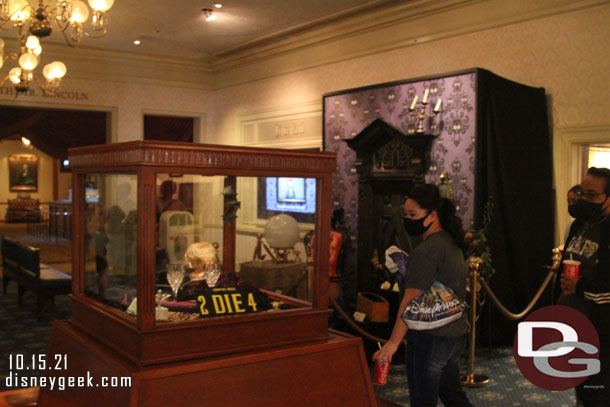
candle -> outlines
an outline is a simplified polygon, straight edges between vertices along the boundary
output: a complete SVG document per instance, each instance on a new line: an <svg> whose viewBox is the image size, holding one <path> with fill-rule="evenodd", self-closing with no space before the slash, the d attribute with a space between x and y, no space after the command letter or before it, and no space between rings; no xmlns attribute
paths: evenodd
<svg viewBox="0 0 610 407"><path fill-rule="evenodd" d="M429 92L429 88L426 88L424 94L424 96L422 102L423 104L427 104L428 100Z"/></svg>
<svg viewBox="0 0 610 407"><path fill-rule="evenodd" d="M410 106L409 110L414 110L416 103L417 103L418 97L416 94Z"/></svg>
<svg viewBox="0 0 610 407"><path fill-rule="evenodd" d="M440 111L441 106L442 102L442 98L438 98L438 99L434 108L434 112L437 113Z"/></svg>

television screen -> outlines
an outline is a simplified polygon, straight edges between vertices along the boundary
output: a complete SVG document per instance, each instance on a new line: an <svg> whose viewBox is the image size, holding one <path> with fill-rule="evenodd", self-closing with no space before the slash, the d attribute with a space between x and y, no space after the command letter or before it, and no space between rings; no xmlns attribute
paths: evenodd
<svg viewBox="0 0 610 407"><path fill-rule="evenodd" d="M316 207L316 182L315 178L310 178L266 177L266 211L273 211L311 214L315 213Z"/></svg>
<svg viewBox="0 0 610 407"><path fill-rule="evenodd" d="M277 202L282 203L306 203L306 197L305 178L293 178L277 177Z"/></svg>

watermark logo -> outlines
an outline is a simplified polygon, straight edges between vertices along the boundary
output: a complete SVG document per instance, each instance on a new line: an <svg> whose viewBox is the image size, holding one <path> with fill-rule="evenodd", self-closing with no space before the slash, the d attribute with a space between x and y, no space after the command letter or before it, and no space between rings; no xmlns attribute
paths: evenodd
<svg viewBox="0 0 610 407"><path fill-rule="evenodd" d="M600 372L599 349L599 338L595 328L588 318L578 311L569 307L556 305L544 307L532 313L522 322L518 324L518 328L513 347L516 363L524 377L537 386L546 390L555 391L561 391L573 388L581 384L590 376Z"/></svg>

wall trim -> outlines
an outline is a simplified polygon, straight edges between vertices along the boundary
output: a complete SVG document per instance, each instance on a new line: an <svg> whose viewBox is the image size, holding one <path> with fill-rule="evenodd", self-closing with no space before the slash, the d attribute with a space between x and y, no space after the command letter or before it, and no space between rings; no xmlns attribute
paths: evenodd
<svg viewBox="0 0 610 407"><path fill-rule="evenodd" d="M563 244L564 232L571 218L567 213L567 205L566 198L567 192L572 186L581 182L581 178L582 158L579 151L582 145L591 144L605 144L610 143L610 123L606 124L587 125L569 126L563 126L557 127L555 132L556 136L554 144L554 163L556 198L556 224L555 239L557 244Z"/></svg>
<svg viewBox="0 0 610 407"><path fill-rule="evenodd" d="M256 147L267 147L292 149L303 148L322 148L322 102L318 100L295 104L244 112L236 115L236 125L240 139L240 145ZM262 131L261 126L268 125L281 126L292 123L303 125L302 132L297 133L277 134L273 137L261 137L254 140L246 135L249 129L256 136Z"/></svg>

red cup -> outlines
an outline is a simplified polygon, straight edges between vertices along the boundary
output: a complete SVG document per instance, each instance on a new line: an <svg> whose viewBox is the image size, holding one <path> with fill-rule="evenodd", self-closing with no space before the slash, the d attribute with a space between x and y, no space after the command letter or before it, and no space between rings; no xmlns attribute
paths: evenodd
<svg viewBox="0 0 610 407"><path fill-rule="evenodd" d="M578 278L581 264L581 262L576 260L564 260L563 263L563 275L567 277Z"/></svg>
<svg viewBox="0 0 610 407"><path fill-rule="evenodd" d="M579 276L579 272L581 264L581 262L576 260L564 260L563 265L563 274L568 277L578 278Z"/></svg>
<svg viewBox="0 0 610 407"><path fill-rule="evenodd" d="M381 363L378 361L376 362L375 363L375 384L380 385L385 385L387 382L390 364L389 362Z"/></svg>

